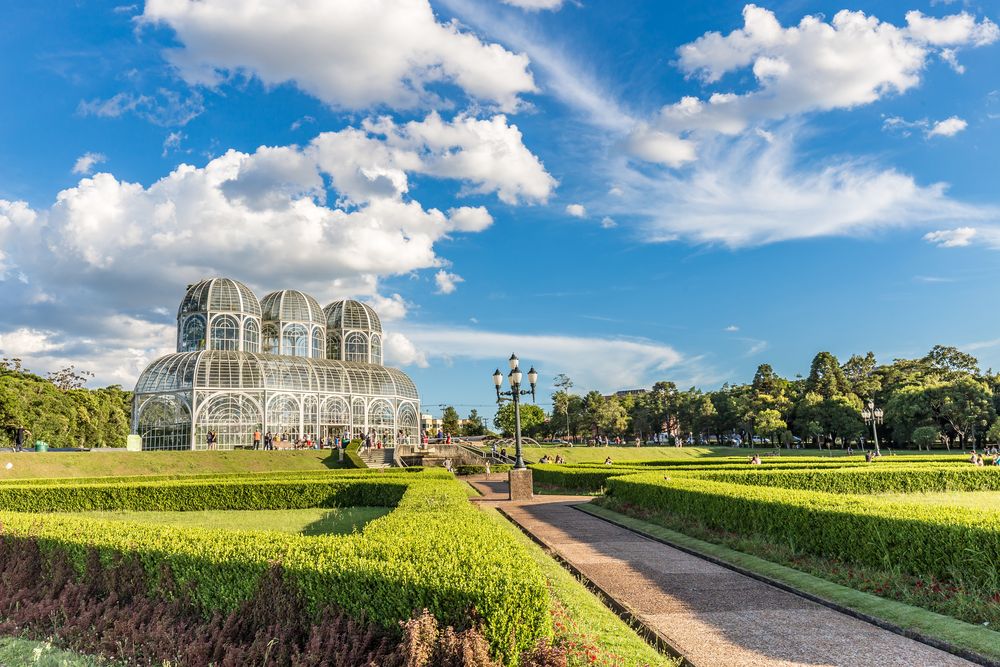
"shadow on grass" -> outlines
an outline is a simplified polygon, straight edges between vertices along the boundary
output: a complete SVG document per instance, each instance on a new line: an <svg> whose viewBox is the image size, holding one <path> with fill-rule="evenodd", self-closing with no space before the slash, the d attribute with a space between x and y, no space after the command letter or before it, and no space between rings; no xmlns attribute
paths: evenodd
<svg viewBox="0 0 1000 667"><path fill-rule="evenodd" d="M301 534L307 536L332 535L344 535L361 531L366 524L391 512L394 508L386 507L345 507L343 508L333 508L325 512L322 517L308 524L302 529Z"/></svg>

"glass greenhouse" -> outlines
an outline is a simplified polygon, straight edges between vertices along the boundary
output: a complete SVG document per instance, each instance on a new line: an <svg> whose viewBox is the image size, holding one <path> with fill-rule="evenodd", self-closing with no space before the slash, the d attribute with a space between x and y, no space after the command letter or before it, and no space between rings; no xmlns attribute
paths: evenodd
<svg viewBox="0 0 1000 667"><path fill-rule="evenodd" d="M322 309L313 297L293 289L269 294L260 301L244 284L225 278L215 278L190 285L178 311L177 352L154 361L141 375L135 388L132 431L142 436L142 449L206 449L209 430L215 433L217 449L252 447L254 430L280 435L283 441L371 434L388 446L419 442L419 396L411 379L403 371L382 366L382 332L380 319L370 306L351 300L337 301Z"/></svg>

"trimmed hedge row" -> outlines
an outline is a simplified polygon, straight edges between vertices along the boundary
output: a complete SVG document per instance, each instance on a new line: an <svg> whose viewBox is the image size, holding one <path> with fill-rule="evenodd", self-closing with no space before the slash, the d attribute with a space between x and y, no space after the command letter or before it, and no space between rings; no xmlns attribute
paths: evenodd
<svg viewBox="0 0 1000 667"><path fill-rule="evenodd" d="M806 553L853 562L898 567L914 575L954 579L959 572L965 579L995 585L998 575L993 565L1000 561L1000 514L959 508L928 507L829 493L737 484L680 476L666 478L661 472L608 479L607 494L610 498L645 509L669 513L678 518L702 523L711 528L745 534L761 535Z"/></svg>
<svg viewBox="0 0 1000 667"><path fill-rule="evenodd" d="M962 466L897 466L885 467L875 464L867 467L815 470L779 470L701 471L695 475L702 479L731 483L846 494L911 493L923 492L1000 490L1000 467L976 467L969 464Z"/></svg>
<svg viewBox="0 0 1000 667"><path fill-rule="evenodd" d="M9 538L34 541L48 558L65 554L82 574L89 553L94 550L106 564L128 556L140 559L157 595L172 596L171 589L157 589L167 567L177 585L192 591L193 598L206 614L231 611L253 594L258 582L273 563L280 563L289 581L300 589L313 612L330 603L393 631L416 610L428 608L440 622L465 629L478 617L494 654L510 665L539 638L552 635L545 580L524 549L470 504L462 487L452 480L429 479L419 475L399 475L394 479L345 479L340 482L320 481L196 484L89 485L76 489L56 487L4 488L0 502L4 507L70 503L80 509L145 509L154 501L157 509L188 508L272 509L330 503L398 506L392 513L368 523L362 532L344 536L309 537L262 531L223 531L107 521L70 515L0 512L3 533Z"/></svg>
<svg viewBox="0 0 1000 667"><path fill-rule="evenodd" d="M596 493L604 489L608 478L635 474L648 469L644 468L617 466L581 467L559 464L534 464L529 466L533 472L533 483L581 493Z"/></svg>
<svg viewBox="0 0 1000 667"><path fill-rule="evenodd" d="M457 475L464 476L464 475L483 474L486 472L485 465L458 465L454 468ZM509 471L513 468L513 464L498 464L494 465L491 465L491 473L504 473Z"/></svg>

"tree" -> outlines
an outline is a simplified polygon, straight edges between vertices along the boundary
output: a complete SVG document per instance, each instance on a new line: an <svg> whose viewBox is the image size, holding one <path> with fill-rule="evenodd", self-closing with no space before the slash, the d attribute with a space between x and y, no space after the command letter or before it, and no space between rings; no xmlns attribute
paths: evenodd
<svg viewBox="0 0 1000 667"><path fill-rule="evenodd" d="M541 407L533 404L520 404L521 429L523 433L531 432L545 423L546 416ZM504 435L509 437L514 435L515 427L515 420L514 405L511 401L503 404L498 410L493 423Z"/></svg>
<svg viewBox="0 0 1000 667"><path fill-rule="evenodd" d="M600 409L598 420L599 428L606 433L620 434L626 432L628 425L628 414L625 408L617 397L611 397L610 399L606 399Z"/></svg>
<svg viewBox="0 0 1000 667"><path fill-rule="evenodd" d="M936 427L930 426L922 426L914 429L911 435L911 440L917 445L918 450L924 448L930 450L932 446L940 441L941 437L941 433Z"/></svg>
<svg viewBox="0 0 1000 667"><path fill-rule="evenodd" d="M772 440L776 445L779 441L778 434L787 427L786 423L781 417L781 413L774 409L768 409L760 412L756 415L755 426L758 432L764 434L771 434Z"/></svg>
<svg viewBox="0 0 1000 667"><path fill-rule="evenodd" d="M562 414L565 419L567 437L569 437L571 429L570 424L570 394L569 390L573 387L573 382L567 375L560 373L553 379L553 384L558 390L552 394L553 408L553 415Z"/></svg>
<svg viewBox="0 0 1000 667"><path fill-rule="evenodd" d="M979 376L978 360L970 354L962 352L956 348L947 346L935 345L922 361L943 376L950 378L963 374Z"/></svg>
<svg viewBox="0 0 1000 667"><path fill-rule="evenodd" d="M442 431L447 435L456 435L460 434L460 418L456 409L452 406L448 406L444 408L442 415Z"/></svg>
<svg viewBox="0 0 1000 667"><path fill-rule="evenodd" d="M486 434L486 428L482 418L478 414L477 409L472 409L464 423L462 429L462 435L467 436L481 436Z"/></svg>
<svg viewBox="0 0 1000 667"><path fill-rule="evenodd" d="M811 363L810 372L805 384L805 391L818 394L825 399L831 399L838 396L844 396L850 392L849 385L836 357L830 353L824 351L817 354Z"/></svg>
<svg viewBox="0 0 1000 667"><path fill-rule="evenodd" d="M584 398L584 421L595 438L599 435L601 426L605 400L604 396L599 391L590 391Z"/></svg>
<svg viewBox="0 0 1000 667"><path fill-rule="evenodd" d="M869 351L865 356L853 355L843 364L842 369L851 391L863 400L869 400L874 398L876 394L881 388L881 376L876 373L877 365L874 353Z"/></svg>

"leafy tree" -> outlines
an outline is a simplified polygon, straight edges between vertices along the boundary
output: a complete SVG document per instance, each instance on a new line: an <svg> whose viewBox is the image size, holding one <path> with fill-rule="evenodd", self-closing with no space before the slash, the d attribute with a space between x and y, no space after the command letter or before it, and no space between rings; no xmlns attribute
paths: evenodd
<svg viewBox="0 0 1000 667"><path fill-rule="evenodd" d="M603 432L619 435L625 432L628 427L628 413L619 398L614 396L609 399L605 399L599 413L598 420L598 426Z"/></svg>
<svg viewBox="0 0 1000 667"><path fill-rule="evenodd" d="M917 445L918 450L925 448L930 451L931 447L940 441L941 437L941 433L935 426L923 426L915 428L911 435L911 440Z"/></svg>
<svg viewBox="0 0 1000 667"><path fill-rule="evenodd" d="M997 443L1000 442L1000 416L994 420L987 431L986 436L989 442Z"/></svg>
<svg viewBox="0 0 1000 667"><path fill-rule="evenodd" d="M774 409L761 410L756 416L755 421L755 426L758 433L769 434L772 438L772 442L778 443L779 439L778 435L780 431L784 430L787 426L779 411Z"/></svg>
<svg viewBox="0 0 1000 667"><path fill-rule="evenodd" d="M442 431L447 435L459 435L461 431L460 426L460 418L456 409L452 406L448 406L444 408L442 415Z"/></svg>
<svg viewBox="0 0 1000 667"><path fill-rule="evenodd" d="M947 346L935 345L922 361L942 376L948 378L953 378L959 375L968 375L979 376L978 361L975 357L956 348Z"/></svg>
<svg viewBox="0 0 1000 667"><path fill-rule="evenodd" d="M544 410L539 406L532 404L520 404L520 417L522 434L527 434L534 431L545 423L546 417ZM515 427L515 416L513 403L509 402L503 404L498 410L494 420L494 425L504 435L509 437L514 435Z"/></svg>
<svg viewBox="0 0 1000 667"><path fill-rule="evenodd" d="M464 423L462 429L462 435L467 436L481 436L486 434L486 428L482 418L476 409L472 409Z"/></svg>
<svg viewBox="0 0 1000 667"><path fill-rule="evenodd" d="M863 400L872 399L881 388L881 377L877 373L877 363L873 352L868 352L864 357L857 355L852 355L842 367L843 372L851 391Z"/></svg>
<svg viewBox="0 0 1000 667"><path fill-rule="evenodd" d="M817 354L812 361L810 372L805 384L805 391L818 394L825 399L831 399L838 396L844 396L850 392L849 385L836 357L830 353L825 351Z"/></svg>

